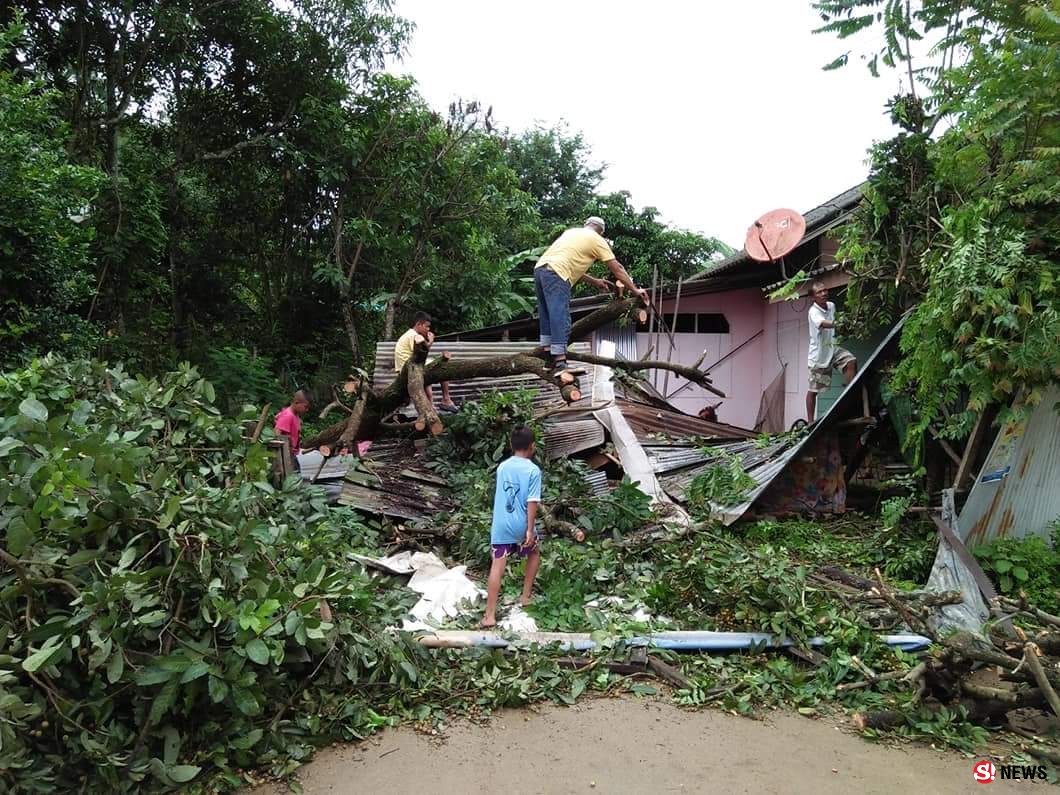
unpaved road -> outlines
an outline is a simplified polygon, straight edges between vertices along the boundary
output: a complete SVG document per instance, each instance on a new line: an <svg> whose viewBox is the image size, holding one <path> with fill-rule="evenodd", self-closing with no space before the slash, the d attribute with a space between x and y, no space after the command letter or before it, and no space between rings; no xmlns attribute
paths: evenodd
<svg viewBox="0 0 1060 795"><path fill-rule="evenodd" d="M710 710L687 712L662 702L628 699L583 701L573 707L506 711L484 726L459 723L447 728L441 741L407 729L391 730L368 742L323 750L298 776L307 795L346 793L568 793L688 792L693 793L893 793L1038 792L1052 790L1046 785L998 780L984 788L972 780L973 760L919 746L898 748L875 745L836 729L834 723L779 712L760 722ZM281 795L287 787L271 785L255 789L254 795Z"/></svg>

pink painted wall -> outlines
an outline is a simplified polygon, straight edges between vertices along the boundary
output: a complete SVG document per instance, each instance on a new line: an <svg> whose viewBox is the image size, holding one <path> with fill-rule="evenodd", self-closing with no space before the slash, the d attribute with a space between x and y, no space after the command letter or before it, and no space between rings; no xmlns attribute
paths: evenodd
<svg viewBox="0 0 1060 795"><path fill-rule="evenodd" d="M784 369L785 399L785 428L790 428L794 421L805 417L805 397L808 386L808 369L806 363L808 355L808 314L810 299L806 297L797 300L765 305L764 314L766 329L761 367L763 385L768 386Z"/></svg>
<svg viewBox="0 0 1060 795"><path fill-rule="evenodd" d="M723 400L696 386L688 386L670 400L683 411L694 415L705 405L723 401L717 412L720 421L752 429L757 419L763 391L781 371L785 362L785 429L804 414L807 374L805 364L808 345L808 299L771 305L758 287L720 293L682 297L677 310L681 313L719 313L725 315L730 327L730 334L675 334L676 347L670 357L669 342L664 332L660 337L662 348L654 351L651 358L660 358L691 365L707 350L703 365L709 366L756 334L761 329L764 333L711 372L713 382L727 397ZM656 388L669 394L687 382L671 374L668 384L663 372L648 375ZM642 356L656 340L655 335L637 334L638 353ZM662 310L667 313L674 311L675 300L665 300Z"/></svg>
<svg viewBox="0 0 1060 795"><path fill-rule="evenodd" d="M751 337L762 328L764 303L760 290L752 288L722 293L682 297L677 310L681 313L719 313L725 315L730 327L730 334L675 334L676 348L671 359L691 366L707 351L703 364L707 367ZM718 420L743 427L753 427L758 411L763 386L761 362L763 337L759 337L711 372L713 384L727 395L718 410ZM703 406L723 400L696 386L689 386L671 400L682 411L695 415ZM651 358L668 358L669 342L664 332L661 336L662 349L654 352ZM642 356L651 343L648 334L638 334L638 349ZM687 382L672 375L666 391L670 393ZM665 381L664 374L654 374L653 381L661 391ZM673 312L675 301L663 301L663 312Z"/></svg>

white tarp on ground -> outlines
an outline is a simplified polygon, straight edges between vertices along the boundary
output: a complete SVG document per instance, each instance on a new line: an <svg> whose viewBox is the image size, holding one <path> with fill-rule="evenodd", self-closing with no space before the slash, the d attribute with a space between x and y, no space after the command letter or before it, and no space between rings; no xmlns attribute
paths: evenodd
<svg viewBox="0 0 1060 795"><path fill-rule="evenodd" d="M466 576L466 566L447 567L437 555L430 553L404 551L385 558L372 558L358 555L354 556L359 562L395 575L412 575L406 586L422 596L410 611L410 617L404 620L401 629L406 631L433 630L451 619L465 613L478 611L478 601L485 598L485 592ZM499 625L504 629L519 632L536 632L537 626L533 618L516 605Z"/></svg>

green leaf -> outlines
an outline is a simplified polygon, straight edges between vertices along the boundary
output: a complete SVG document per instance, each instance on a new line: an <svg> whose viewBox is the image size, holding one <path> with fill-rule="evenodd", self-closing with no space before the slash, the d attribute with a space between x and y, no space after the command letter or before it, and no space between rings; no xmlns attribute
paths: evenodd
<svg viewBox="0 0 1060 795"><path fill-rule="evenodd" d="M36 422L43 422L47 420L49 413L45 405L35 398L26 398L20 403L19 408L20 414Z"/></svg>
<svg viewBox="0 0 1060 795"><path fill-rule="evenodd" d="M994 568L1000 575L1011 570L1013 565L1011 561L1002 558L994 561Z"/></svg>
<svg viewBox="0 0 1060 795"><path fill-rule="evenodd" d="M260 729L255 729L231 741L230 745L235 748L241 750L248 750L256 744L263 737L263 731Z"/></svg>
<svg viewBox="0 0 1060 795"><path fill-rule="evenodd" d="M219 703L225 700L229 691L228 685L224 680L212 675L209 679L208 689L211 700L215 703Z"/></svg>
<svg viewBox="0 0 1060 795"><path fill-rule="evenodd" d="M7 456L11 451L19 447L24 446L22 442L12 437L5 437L0 440L0 458Z"/></svg>
<svg viewBox="0 0 1060 795"><path fill-rule="evenodd" d="M168 528L172 522L180 508L180 497L176 495L171 495L167 501L165 509L162 516L159 521L159 527L163 529Z"/></svg>
<svg viewBox="0 0 1060 795"><path fill-rule="evenodd" d="M34 535L24 520L21 516L17 516L8 524L7 531L7 548L9 553L17 557L22 555L25 551L32 543L34 539Z"/></svg>
<svg viewBox="0 0 1060 795"><path fill-rule="evenodd" d="M76 567L81 566L93 561L99 557L99 550L81 550L67 557L67 565L71 567Z"/></svg>
<svg viewBox="0 0 1060 795"><path fill-rule="evenodd" d="M23 661L22 666L24 670L31 673L35 672L46 665L50 660L54 656L61 650L63 643L63 638L57 635L48 639L40 649L32 654Z"/></svg>
<svg viewBox="0 0 1060 795"><path fill-rule="evenodd" d="M657 688L649 685L639 683L635 683L630 688L630 692L636 695L642 695L649 696L658 694Z"/></svg>
<svg viewBox="0 0 1060 795"><path fill-rule="evenodd" d="M215 402L216 396L215 391L213 385L208 381L203 381L203 393L207 400L211 403Z"/></svg>
<svg viewBox="0 0 1060 795"><path fill-rule="evenodd" d="M255 638L248 643L245 647L245 651L248 657L254 662L260 665L265 665L269 660L269 650L264 641L259 638Z"/></svg>
<svg viewBox="0 0 1060 795"><path fill-rule="evenodd" d="M168 726L161 732L164 740L163 747L163 761L168 766L174 765L179 757L179 753L181 745L181 740L179 732L173 726Z"/></svg>
<svg viewBox="0 0 1060 795"><path fill-rule="evenodd" d="M174 675L174 673L157 667L147 667L136 673L136 683L141 686L148 686L160 684L169 681Z"/></svg>
<svg viewBox="0 0 1060 795"><path fill-rule="evenodd" d="M244 688L237 688L233 690L233 699L238 710L245 715L249 716L253 716L257 715L261 712L261 708L252 692Z"/></svg>
<svg viewBox="0 0 1060 795"><path fill-rule="evenodd" d="M106 670L107 680L112 684L117 682L121 679L124 669L124 657L121 647L114 652L108 662Z"/></svg>
<svg viewBox="0 0 1060 795"><path fill-rule="evenodd" d="M399 665L413 684L418 681L418 669L408 661L402 660Z"/></svg>
<svg viewBox="0 0 1060 795"><path fill-rule="evenodd" d="M183 673L180 680L183 683L189 683L203 676L209 672L210 665L202 659L191 664Z"/></svg>
<svg viewBox="0 0 1060 795"><path fill-rule="evenodd" d="M167 768L167 777L177 784L181 784L189 782L197 776L201 770L201 767L189 765L178 765Z"/></svg>
<svg viewBox="0 0 1060 795"><path fill-rule="evenodd" d="M151 725L157 724L175 703L178 691L179 683L175 678L166 683L153 700L148 720Z"/></svg>
<svg viewBox="0 0 1060 795"><path fill-rule="evenodd" d="M1012 575L1017 581L1024 582L1029 579L1029 571L1025 568L1021 566L1017 566L1012 569Z"/></svg>

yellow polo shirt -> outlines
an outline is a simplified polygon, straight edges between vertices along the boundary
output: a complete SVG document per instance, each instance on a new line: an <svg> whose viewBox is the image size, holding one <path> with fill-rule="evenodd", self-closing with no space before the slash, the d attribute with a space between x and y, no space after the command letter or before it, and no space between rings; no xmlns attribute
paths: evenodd
<svg viewBox="0 0 1060 795"><path fill-rule="evenodd" d="M560 235L538 260L535 268L547 266L574 286L583 276L595 261L606 262L614 259L614 255L607 241L592 228L584 227L568 230Z"/></svg>
<svg viewBox="0 0 1060 795"><path fill-rule="evenodd" d="M415 350L415 338L417 334L414 328L410 328L403 334L398 339L395 344L394 353L394 364L395 372L400 372L408 361L412 358Z"/></svg>

